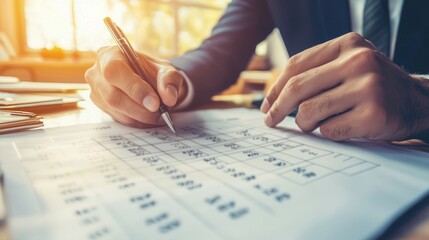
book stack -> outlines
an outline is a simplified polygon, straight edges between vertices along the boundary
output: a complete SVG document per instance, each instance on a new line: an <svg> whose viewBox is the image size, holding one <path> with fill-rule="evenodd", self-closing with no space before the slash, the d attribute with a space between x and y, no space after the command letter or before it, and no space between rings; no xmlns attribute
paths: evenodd
<svg viewBox="0 0 429 240"><path fill-rule="evenodd" d="M0 134L10 133L22 130L35 128L43 126L42 117L30 112L18 111L0 111Z"/></svg>

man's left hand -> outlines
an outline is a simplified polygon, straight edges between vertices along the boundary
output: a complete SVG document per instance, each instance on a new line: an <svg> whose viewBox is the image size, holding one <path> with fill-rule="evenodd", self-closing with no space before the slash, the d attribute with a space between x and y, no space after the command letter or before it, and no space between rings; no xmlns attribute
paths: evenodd
<svg viewBox="0 0 429 240"><path fill-rule="evenodd" d="M429 129L429 90L418 80L396 65L380 52L369 42L356 33L350 33L316 46L291 57L279 78L270 90L261 108L262 112L266 113L265 121L268 126L273 127L283 120L294 108L298 107L298 113L296 117L296 123L304 132L314 131L318 126L323 136L335 141L339 141L354 138L363 138L385 140L400 140L410 138Z"/></svg>

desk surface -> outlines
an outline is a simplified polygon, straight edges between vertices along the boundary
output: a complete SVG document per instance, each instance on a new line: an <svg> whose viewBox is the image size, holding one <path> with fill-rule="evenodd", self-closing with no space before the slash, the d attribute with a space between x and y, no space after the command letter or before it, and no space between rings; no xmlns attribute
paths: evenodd
<svg viewBox="0 0 429 240"><path fill-rule="evenodd" d="M45 127L47 128L67 126L82 124L99 123L105 121L109 121L110 117L99 109L89 101L85 101L80 103L79 103L77 107L45 111L38 111L38 113L44 117ZM383 239L429 239L429 196L427 196L417 207L396 221L382 238ZM237 107L237 105L217 102L203 108L224 108ZM3 228L0 232L0 239L6 239L6 230ZM86 94L83 97L87 99Z"/></svg>

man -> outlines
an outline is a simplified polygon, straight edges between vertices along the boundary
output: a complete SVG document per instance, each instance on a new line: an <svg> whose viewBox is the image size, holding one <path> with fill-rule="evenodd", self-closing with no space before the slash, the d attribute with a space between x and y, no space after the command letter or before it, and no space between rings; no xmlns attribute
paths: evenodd
<svg viewBox="0 0 429 240"><path fill-rule="evenodd" d="M288 52L291 57L280 76L269 92L261 107L267 125L273 127L284 119L294 108L298 107L296 122L303 131L312 131L320 126L321 134L332 140L338 141L353 138L363 138L385 140L398 140L427 137L429 130L429 81L419 74L429 74L429 22L425 17L429 10L429 2L414 0L271 0L233 0L207 40L197 49L170 61L157 59L144 54L140 56L153 82L157 84L160 100L150 87L131 70L117 47L100 48L95 65L88 70L85 76L92 89L91 97L95 104L112 116L116 121L136 127L161 124L157 110L161 101L174 109L208 102L211 96L231 85L246 66L254 51L255 46L261 41L276 27L280 30ZM363 33L369 41L352 31Z"/></svg>

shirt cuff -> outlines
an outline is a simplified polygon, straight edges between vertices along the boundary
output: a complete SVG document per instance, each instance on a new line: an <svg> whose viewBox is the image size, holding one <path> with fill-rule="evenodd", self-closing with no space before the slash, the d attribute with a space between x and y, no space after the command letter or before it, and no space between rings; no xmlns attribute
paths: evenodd
<svg viewBox="0 0 429 240"><path fill-rule="evenodd" d="M189 106L191 103L195 94L193 85L185 72L179 70L180 75L181 74L185 81L187 85L188 89L187 94L182 102L178 104L175 108L175 110L181 110Z"/></svg>

